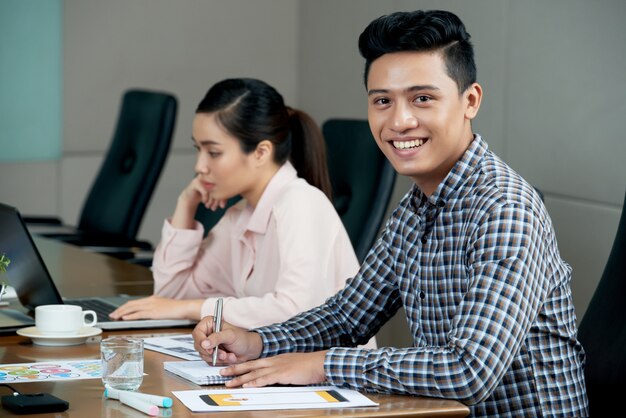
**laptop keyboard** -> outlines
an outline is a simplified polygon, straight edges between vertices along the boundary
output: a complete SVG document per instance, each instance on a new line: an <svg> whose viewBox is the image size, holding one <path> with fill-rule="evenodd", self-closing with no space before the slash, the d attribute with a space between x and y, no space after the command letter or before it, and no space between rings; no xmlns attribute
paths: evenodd
<svg viewBox="0 0 626 418"><path fill-rule="evenodd" d="M108 316L116 308L113 305L104 301L96 299L80 299L78 300L66 300L65 303L75 305L81 306L83 310L92 310L96 312L97 316L97 320L99 323L104 322L108 322L115 321Z"/></svg>

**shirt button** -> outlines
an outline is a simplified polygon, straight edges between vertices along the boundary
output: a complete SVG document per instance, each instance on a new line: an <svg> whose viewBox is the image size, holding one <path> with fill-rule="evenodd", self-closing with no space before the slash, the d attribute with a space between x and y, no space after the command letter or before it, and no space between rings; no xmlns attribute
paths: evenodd
<svg viewBox="0 0 626 418"><path fill-rule="evenodd" d="M427 239L424 235L421 239L421 243L424 244L428 243L427 242Z"/></svg>
<svg viewBox="0 0 626 418"><path fill-rule="evenodd" d="M421 290L419 297L420 295L420 299L423 299L421 300L425 299L425 293L422 291Z"/></svg>

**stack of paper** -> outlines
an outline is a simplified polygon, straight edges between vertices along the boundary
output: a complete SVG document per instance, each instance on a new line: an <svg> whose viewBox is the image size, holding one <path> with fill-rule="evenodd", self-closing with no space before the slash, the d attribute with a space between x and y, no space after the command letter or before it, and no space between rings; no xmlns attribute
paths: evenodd
<svg viewBox="0 0 626 418"><path fill-rule="evenodd" d="M191 334L184 334L180 335L172 335L156 337L143 338L144 342L144 348L188 360L201 360L200 356L194 347L194 341Z"/></svg>

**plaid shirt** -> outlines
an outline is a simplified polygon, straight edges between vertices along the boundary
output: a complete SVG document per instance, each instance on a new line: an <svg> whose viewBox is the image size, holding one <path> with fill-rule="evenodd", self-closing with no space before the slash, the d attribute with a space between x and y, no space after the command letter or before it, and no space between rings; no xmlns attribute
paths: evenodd
<svg viewBox="0 0 626 418"><path fill-rule="evenodd" d="M473 416L588 416L583 369L584 353L577 339L576 319L570 291L571 268L561 259L551 221L542 202L532 187L488 149L481 137L476 135L468 150L430 197L425 197L415 185L396 208L380 238L369 253L357 276L323 305L281 324L258 329L264 344L263 357L286 352L313 351L332 347L325 357L325 372L329 383L367 391L398 393L455 399L470 405ZM409 348L349 349L367 341L403 306L413 337L413 346Z"/></svg>

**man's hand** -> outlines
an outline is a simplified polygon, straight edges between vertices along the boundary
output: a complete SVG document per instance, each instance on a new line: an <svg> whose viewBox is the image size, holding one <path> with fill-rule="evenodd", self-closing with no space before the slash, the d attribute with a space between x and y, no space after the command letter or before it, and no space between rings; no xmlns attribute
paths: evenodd
<svg viewBox="0 0 626 418"><path fill-rule="evenodd" d="M324 366L325 350L311 353L288 353L269 358L260 359L230 366L222 371L222 376L235 376L232 380L226 382L226 387L258 387L276 384L285 385L289 384L298 385L306 385L322 383L326 380Z"/></svg>
<svg viewBox="0 0 626 418"><path fill-rule="evenodd" d="M194 340L194 346L202 358L208 363L212 363L212 354L215 347L219 345L218 350L218 361L222 364L232 364L258 358L262 351L262 342L261 338L257 333L248 331L244 329L236 327L222 320L221 332L215 333L213 331L214 321L212 316L207 316L197 324L192 333Z"/></svg>

